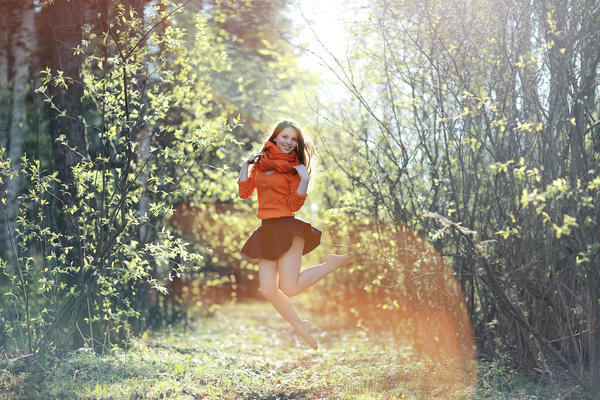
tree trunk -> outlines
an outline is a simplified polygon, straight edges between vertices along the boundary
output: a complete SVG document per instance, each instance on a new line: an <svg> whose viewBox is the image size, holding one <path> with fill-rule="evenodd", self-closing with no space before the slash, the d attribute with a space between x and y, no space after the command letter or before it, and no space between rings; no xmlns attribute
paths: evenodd
<svg viewBox="0 0 600 400"><path fill-rule="evenodd" d="M11 4L3 1L0 5L0 148L7 148L8 144L8 128L10 121L9 66L9 52L10 34L11 34L9 21L10 17ZM5 208L0 205L0 258L6 261L10 261L10 246L8 242L8 229L4 212ZM4 196L5 182L2 182L2 198Z"/></svg>
<svg viewBox="0 0 600 400"><path fill-rule="evenodd" d="M0 5L0 147L7 148L7 136L8 126L10 122L9 117L9 88L8 84L9 80L9 40L11 32L9 23L10 17L11 4L7 2L2 2Z"/></svg>
<svg viewBox="0 0 600 400"><path fill-rule="evenodd" d="M74 49L81 43L83 6L82 2L69 2L65 0L55 0L53 4L46 7L48 22L46 26L48 44L53 49L50 59L50 67L53 75L61 71L66 78L67 87L51 84L48 88L54 104L59 111L52 108L49 112L49 126L54 156L54 167L63 186L64 190L59 191L62 210L70 209L77 202L77 192L74 183L73 168L87 155L86 134L85 125L83 121L83 105L81 101L83 90L80 73L81 60L79 56L74 54ZM69 215L66 211L56 219L62 224L65 235L72 236L74 250L68 253L68 263L75 265L80 265L82 259L81 248L78 244L78 229L76 215ZM56 140L62 137L64 141Z"/></svg>
<svg viewBox="0 0 600 400"><path fill-rule="evenodd" d="M17 6L13 8L13 19L16 29L11 39L11 51L13 68L12 81L11 121L8 131L8 137L9 141L8 154L14 168L20 171L20 160L23 154L24 139L27 131L26 126L27 93L30 88L30 74L29 69L34 27L34 7L33 0L16 1ZM5 182L7 190L7 212L9 225L7 229L9 243L11 237L15 237L14 225L19 207L17 201L20 190L21 179L17 176Z"/></svg>
<svg viewBox="0 0 600 400"><path fill-rule="evenodd" d="M20 159L23 154L24 141L26 134L26 124L27 94L30 87L30 74L29 70L32 38L34 30L34 7L33 0L12 1L8 5L10 9L3 13L3 28L5 36L2 45L1 83L2 109L9 112L3 111L2 120L1 145L7 148L5 156L10 159L14 170L20 170ZM20 190L20 178L16 176L11 179L7 179L3 182L6 190L6 214L2 215L2 232L0 236L0 244L3 250L0 254L8 264L9 268L14 262L11 249L11 237L15 238L15 221L18 210L17 200Z"/></svg>

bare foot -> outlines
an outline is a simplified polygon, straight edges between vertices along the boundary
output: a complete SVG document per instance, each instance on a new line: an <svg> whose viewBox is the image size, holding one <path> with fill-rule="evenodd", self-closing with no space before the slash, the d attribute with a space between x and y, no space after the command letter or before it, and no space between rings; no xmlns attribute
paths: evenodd
<svg viewBox="0 0 600 400"><path fill-rule="evenodd" d="M353 252L342 255L332 254L327 255L326 258L326 263L332 266L332 270L336 269L340 267L347 261L353 258L354 254L352 253Z"/></svg>
<svg viewBox="0 0 600 400"><path fill-rule="evenodd" d="M310 330L310 322L306 320L303 320L301 325L297 331L308 344L316 351L318 347L316 341L312 336Z"/></svg>

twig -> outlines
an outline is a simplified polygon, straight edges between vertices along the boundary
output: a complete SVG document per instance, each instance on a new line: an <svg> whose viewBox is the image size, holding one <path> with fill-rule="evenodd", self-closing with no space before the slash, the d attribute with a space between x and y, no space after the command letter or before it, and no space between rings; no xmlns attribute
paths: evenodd
<svg viewBox="0 0 600 400"><path fill-rule="evenodd" d="M540 331L529 323L525 317L522 310L515 305L508 297L504 290L501 288L500 283L488 260L483 248L480 244L474 242L470 235L476 233L460 225L434 212L431 212L424 215L424 217L438 220L445 226L453 229L462 236L477 253L481 260L488 279L488 284L497 300L502 304L520 326L528 332L566 368L568 372L585 391L590 392L591 388L589 383L574 369L572 364L564 357Z"/></svg>

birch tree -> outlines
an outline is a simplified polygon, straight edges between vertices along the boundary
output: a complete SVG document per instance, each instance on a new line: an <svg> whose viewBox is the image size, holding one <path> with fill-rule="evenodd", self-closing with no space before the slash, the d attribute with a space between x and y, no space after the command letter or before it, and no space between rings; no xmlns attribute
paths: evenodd
<svg viewBox="0 0 600 400"><path fill-rule="evenodd" d="M2 119L2 123L6 123L2 146L7 148L6 155L11 159L16 170L18 173L20 160L23 154L24 139L27 131L27 111L28 107L27 96L32 93L30 71L34 32L34 1L26 1L11 1L3 3L2 15L6 20L2 27L5 32L3 49L0 53L2 75L0 87L1 95L5 100L6 107ZM7 196L3 204L6 213L0 225L3 251L0 255L6 261L12 265L15 257L12 253L11 237L15 235L14 226L17 213L17 199L20 189L20 180L17 175L4 182Z"/></svg>

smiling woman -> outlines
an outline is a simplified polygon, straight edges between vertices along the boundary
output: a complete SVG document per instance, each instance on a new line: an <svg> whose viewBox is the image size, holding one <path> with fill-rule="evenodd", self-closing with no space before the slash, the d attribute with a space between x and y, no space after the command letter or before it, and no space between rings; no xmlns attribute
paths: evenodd
<svg viewBox="0 0 600 400"><path fill-rule="evenodd" d="M289 154L292 150L296 148L298 144L298 134L296 130L291 127L286 127L279 135L275 140L275 143L280 150L287 154Z"/></svg>
<svg viewBox="0 0 600 400"><path fill-rule="evenodd" d="M262 225L256 229L241 250L248 257L258 259L261 292L312 348L317 350L317 344L310 331L310 323L300 318L288 297L301 293L338 268L353 257L352 253L344 255L328 255L325 262L301 271L301 257L315 249L320 243L321 231L307 222L295 217L295 213L304 205L311 173L310 164L316 157L313 145L303 134L298 124L290 120L283 120L278 123L261 152L253 154L243 163L239 179L239 194L241 198L248 199L256 189L258 196L258 218L262 220ZM250 164L255 164L250 174L248 170Z"/></svg>

